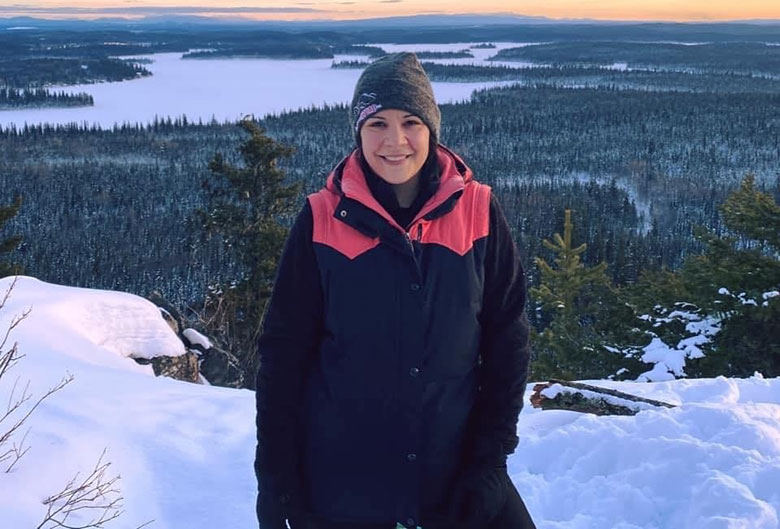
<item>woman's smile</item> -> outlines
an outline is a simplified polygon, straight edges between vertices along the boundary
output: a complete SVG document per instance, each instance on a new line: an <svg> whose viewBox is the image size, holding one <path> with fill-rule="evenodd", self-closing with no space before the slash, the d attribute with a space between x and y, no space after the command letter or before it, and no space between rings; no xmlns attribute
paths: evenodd
<svg viewBox="0 0 780 529"><path fill-rule="evenodd" d="M419 117L406 111L394 109L387 109L370 116L360 130L361 148L366 161L376 174L388 183L396 185L408 183L417 177L428 156L430 140L430 131Z"/></svg>

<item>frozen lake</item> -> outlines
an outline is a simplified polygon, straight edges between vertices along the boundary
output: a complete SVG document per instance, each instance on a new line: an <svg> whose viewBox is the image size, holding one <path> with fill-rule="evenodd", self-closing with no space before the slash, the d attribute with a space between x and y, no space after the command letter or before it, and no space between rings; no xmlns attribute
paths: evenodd
<svg viewBox="0 0 780 529"><path fill-rule="evenodd" d="M154 62L144 65L153 76L129 81L57 87L52 89L70 92L84 92L93 96L94 107L25 109L0 111L0 126L48 123L84 123L110 127L116 123L148 123L159 117L178 117L184 115L191 121L235 121L248 114L259 116L307 107L349 102L361 69L331 69L333 59L285 60L239 58L235 59L183 60L180 53L165 53L143 56ZM475 89L509 84L505 82L452 83L434 82L433 87L439 103L466 101ZM389 52L402 51L455 51L470 47L471 43L417 44L411 45L377 44ZM523 45L518 43L496 43L496 49L471 49L475 59L456 59L430 61L451 64L489 64L485 60L501 49ZM335 60L356 60L357 56L337 56ZM516 68L521 63L508 63Z"/></svg>

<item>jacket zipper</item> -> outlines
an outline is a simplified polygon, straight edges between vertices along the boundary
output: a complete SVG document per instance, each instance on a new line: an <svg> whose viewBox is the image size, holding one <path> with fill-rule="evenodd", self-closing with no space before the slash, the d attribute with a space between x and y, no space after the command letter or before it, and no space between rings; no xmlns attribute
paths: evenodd
<svg viewBox="0 0 780 529"><path fill-rule="evenodd" d="M416 238L413 238L411 231L414 231L414 227L410 232L405 232L405 238L408 245L414 255L414 250L413 241L415 240L419 243L421 242L422 232L422 226L419 222L417 225L417 233Z"/></svg>

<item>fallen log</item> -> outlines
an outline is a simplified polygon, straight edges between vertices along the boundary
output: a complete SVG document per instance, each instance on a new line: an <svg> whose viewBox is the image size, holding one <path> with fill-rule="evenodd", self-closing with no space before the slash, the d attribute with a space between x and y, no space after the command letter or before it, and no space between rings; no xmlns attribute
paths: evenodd
<svg viewBox="0 0 780 529"><path fill-rule="evenodd" d="M530 400L533 406L544 410L554 409L574 411L599 415L634 415L640 411L657 407L673 408L675 405L657 400L649 399L612 389L582 383L557 380L553 379L546 383L535 385L533 393Z"/></svg>

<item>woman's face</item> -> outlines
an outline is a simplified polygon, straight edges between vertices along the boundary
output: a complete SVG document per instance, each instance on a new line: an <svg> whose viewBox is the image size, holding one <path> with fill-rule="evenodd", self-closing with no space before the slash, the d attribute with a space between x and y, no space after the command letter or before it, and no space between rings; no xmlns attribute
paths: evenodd
<svg viewBox="0 0 780 529"><path fill-rule="evenodd" d="M377 175L390 184L404 184L418 175L428 156L429 151L430 131L420 118L406 111L394 109L387 109L370 116L359 130L363 155L369 165Z"/></svg>

